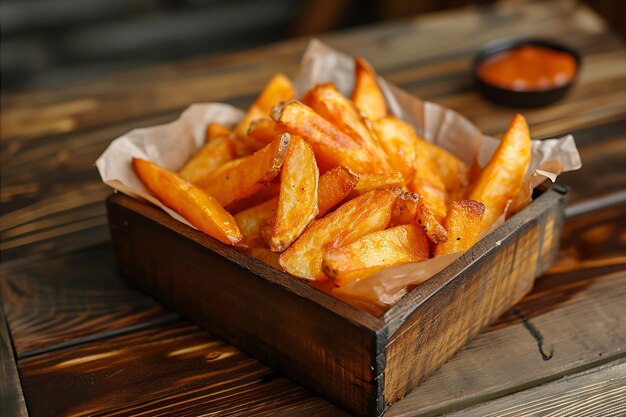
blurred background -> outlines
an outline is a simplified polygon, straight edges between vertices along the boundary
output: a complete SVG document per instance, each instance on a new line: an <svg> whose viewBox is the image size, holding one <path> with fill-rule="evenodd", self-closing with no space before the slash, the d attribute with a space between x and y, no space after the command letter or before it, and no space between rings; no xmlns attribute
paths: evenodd
<svg viewBox="0 0 626 417"><path fill-rule="evenodd" d="M494 0L287 0L1 0L0 5L1 63L1 88L5 91L67 83L114 71L195 56L205 56L222 52L235 51L289 38L304 36L392 19L397 19L434 11L462 7L479 7ZM622 35L626 37L626 0L586 0L585 2L605 17Z"/></svg>

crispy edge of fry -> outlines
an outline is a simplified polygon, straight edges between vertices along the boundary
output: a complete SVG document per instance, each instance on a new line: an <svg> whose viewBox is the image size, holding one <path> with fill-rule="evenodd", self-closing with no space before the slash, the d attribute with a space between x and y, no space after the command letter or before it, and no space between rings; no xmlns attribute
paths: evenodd
<svg viewBox="0 0 626 417"><path fill-rule="evenodd" d="M322 254L323 250L348 244L369 233L386 228L390 220L392 207L400 191L389 189L375 190L347 202L340 206L333 212L318 220L314 221L294 243L279 256L279 262L284 270L297 277L307 280L317 280L322 281L327 279L322 270Z"/></svg>
<svg viewBox="0 0 626 417"><path fill-rule="evenodd" d="M516 114L491 159L481 174L470 195L469 199L478 201L484 204L486 208L483 218L481 228L486 229L501 215L509 200L513 199L523 186L524 178L530 162L531 154L531 140L528 125L524 117L520 114Z"/></svg>
<svg viewBox="0 0 626 417"><path fill-rule="evenodd" d="M218 202L215 198L181 178L177 175L151 162L133 157L132 164L133 170L145 186L166 206L177 212L199 230L228 245L234 245L240 242L243 237L234 219Z"/></svg>
<svg viewBox="0 0 626 417"><path fill-rule="evenodd" d="M420 198L420 194L409 192L405 192L399 195L395 203L389 228L390 227L414 223L418 225L418 216L420 208L419 202Z"/></svg>
<svg viewBox="0 0 626 417"><path fill-rule="evenodd" d="M287 76L278 72L268 82L259 96L248 110L245 116L235 128L233 131L242 137L246 136L251 122L258 118L267 117L270 113L274 105L281 102L294 99L296 96L295 88Z"/></svg>
<svg viewBox="0 0 626 417"><path fill-rule="evenodd" d="M320 176L318 191L318 214L315 218L320 218L340 203L347 197L357 184L360 176L349 169L345 167L340 166L332 169Z"/></svg>
<svg viewBox="0 0 626 417"><path fill-rule="evenodd" d="M279 173L289 147L290 139L290 134L283 134L265 147L251 155L228 163L226 167L219 168L210 178L197 183L201 188L215 197L223 205L227 205L237 200L251 195L258 191L264 183L271 181Z"/></svg>
<svg viewBox="0 0 626 417"><path fill-rule="evenodd" d="M310 107L316 112L349 136L362 147L365 148L372 158L372 170L377 173L383 173L392 171L387 155L380 145L369 124L351 101L343 96L332 83L324 83L316 86L307 93L300 101Z"/></svg>
<svg viewBox="0 0 626 417"><path fill-rule="evenodd" d="M226 163L234 159L236 154L228 134L213 138L202 147L197 153L192 156L180 170L178 174L184 179L190 182L195 183L209 176Z"/></svg>
<svg viewBox="0 0 626 417"><path fill-rule="evenodd" d="M380 143L383 149L389 157L389 162L394 169L402 173L406 184L414 177L416 167L415 163L417 148L417 138L412 127L407 123L391 115L378 119L372 123L372 128Z"/></svg>
<svg viewBox="0 0 626 417"><path fill-rule="evenodd" d="M425 233L417 224L406 224L371 233L364 236L352 243L338 248L332 248L324 251L322 267L324 273L333 280L340 287L356 280L364 278L381 269L410 262L420 262L429 258L430 252L430 246Z"/></svg>
<svg viewBox="0 0 626 417"><path fill-rule="evenodd" d="M226 126L220 123L212 122L207 127L205 134L205 143L209 143L212 140L221 136L228 135L232 133L230 129Z"/></svg>
<svg viewBox="0 0 626 417"><path fill-rule="evenodd" d="M418 225L420 225L434 244L439 244L447 241L447 232L442 224L443 218L441 218L431 209L426 205L423 198L420 198L418 202L419 208L417 215L417 219Z"/></svg>
<svg viewBox="0 0 626 417"><path fill-rule="evenodd" d="M358 182L350 194L350 198L353 198L357 196L362 195L370 191L381 188L400 188L404 186L404 176L399 172L390 172L392 173L380 174L360 174Z"/></svg>
<svg viewBox="0 0 626 417"><path fill-rule="evenodd" d="M282 167L278 210L270 242L270 249L275 252L282 252L299 236L318 213L318 195L319 173L314 153L309 144L299 136L292 136L290 145Z"/></svg>
<svg viewBox="0 0 626 417"><path fill-rule="evenodd" d="M371 155L349 136L318 114L314 110L298 101L292 100L273 106L272 117L282 129L292 134L302 136L312 147L321 170L325 171L336 166L345 166L357 172L369 172L372 164Z"/></svg>
<svg viewBox="0 0 626 417"><path fill-rule="evenodd" d="M481 228L481 223L485 210L484 204L473 200L452 201L448 214L444 220L443 225L447 232L448 240L437 245L434 250L434 256L438 256L456 252L463 252L469 249L477 242Z"/></svg>
<svg viewBox="0 0 626 417"><path fill-rule="evenodd" d="M374 121L387 115L387 107L386 100L378 82L376 73L368 62L364 58L356 56L355 61L355 83L351 97L352 100L360 111L365 114L369 120Z"/></svg>

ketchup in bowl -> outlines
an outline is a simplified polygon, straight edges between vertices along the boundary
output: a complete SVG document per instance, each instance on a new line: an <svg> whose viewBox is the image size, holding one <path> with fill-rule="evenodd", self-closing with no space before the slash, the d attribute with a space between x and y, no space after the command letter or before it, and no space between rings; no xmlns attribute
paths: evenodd
<svg viewBox="0 0 626 417"><path fill-rule="evenodd" d="M543 46L527 45L499 53L486 59L478 67L478 75L485 81L491 84L516 91L531 91L552 89L570 83L575 77L577 70L577 62L571 54Z"/></svg>
<svg viewBox="0 0 626 417"><path fill-rule="evenodd" d="M539 107L553 103L563 98L574 83L580 69L580 56L573 50L561 44L545 39L500 40L488 44L479 51L474 60L473 71L476 84L485 97L497 103L515 107Z"/></svg>

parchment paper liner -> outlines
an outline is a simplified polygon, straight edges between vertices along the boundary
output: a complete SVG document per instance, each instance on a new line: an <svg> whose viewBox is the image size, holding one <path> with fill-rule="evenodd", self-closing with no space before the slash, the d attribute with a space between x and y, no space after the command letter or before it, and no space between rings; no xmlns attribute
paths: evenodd
<svg viewBox="0 0 626 417"><path fill-rule="evenodd" d="M244 112L227 104L215 103L193 104L183 112L180 118L168 124L134 130L114 140L96 162L97 167L104 183L121 192L135 198L144 199L158 206L178 220L189 225L185 219L162 204L146 190L131 168L132 157L147 159L170 170L177 171L203 145L206 126L213 121L233 126L243 117ZM411 123L424 138L451 152L466 163L471 164L476 155L481 168L486 164L498 145L498 140L482 134L478 128L458 113L434 103L423 101L378 78L391 113ZM382 312L399 300L406 292L406 287L423 282L450 264L460 254L453 254L414 264L403 265L385 269L367 279L331 292L346 301L373 312ZM302 59L299 72L294 81L299 96L320 83L332 81L345 96L350 96L354 79L354 65L353 58L335 50L317 40L311 40ZM528 190L520 198L525 199L532 189L549 177L553 182L560 173L581 168L581 160L572 136L568 135L560 138L539 141L535 139L532 144L532 157L528 173ZM504 222L504 216L500 217L498 224Z"/></svg>

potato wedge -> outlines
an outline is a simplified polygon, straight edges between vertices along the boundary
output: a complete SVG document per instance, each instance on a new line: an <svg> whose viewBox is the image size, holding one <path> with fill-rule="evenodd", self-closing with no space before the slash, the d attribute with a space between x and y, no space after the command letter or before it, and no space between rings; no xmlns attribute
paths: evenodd
<svg viewBox="0 0 626 417"><path fill-rule="evenodd" d="M349 201L321 219L314 221L305 231L279 258L279 262L283 269L295 276L308 280L323 280L328 279L322 271L322 254L323 250L339 247L353 242L366 234L386 228L389 223L394 203L398 195L396 190L385 189L381 190L375 190Z"/></svg>
<svg viewBox="0 0 626 417"><path fill-rule="evenodd" d="M385 152L381 147L377 139L354 104L340 93L333 84L328 83L318 85L311 90L303 97L301 101L348 135L370 153L372 157L372 162L376 167L375 172L390 172L392 170Z"/></svg>
<svg viewBox="0 0 626 417"><path fill-rule="evenodd" d="M531 152L531 140L528 125L523 116L517 114L502 139L500 144L489 162L481 174L470 195L470 199L482 202L486 208L482 221L481 228L484 229L490 226L502 213L508 201L515 197L523 185L524 178L530 162Z"/></svg>
<svg viewBox="0 0 626 417"><path fill-rule="evenodd" d="M299 236L318 213L318 191L319 173L314 154L309 144L299 136L292 136L285 160L282 167L278 210L270 243L270 249L275 252L282 252Z"/></svg>
<svg viewBox="0 0 626 417"><path fill-rule="evenodd" d="M178 173L185 180L195 183L210 176L214 172L221 166L230 161L236 158L235 150L232 142L228 134L214 138L203 146L184 166Z"/></svg>
<svg viewBox="0 0 626 417"><path fill-rule="evenodd" d="M374 121L386 116L387 114L387 107L385 98L378 84L376 73L366 60L360 57L355 57L355 83L351 98L359 110L366 115L369 120Z"/></svg>
<svg viewBox="0 0 626 417"><path fill-rule="evenodd" d="M224 206L255 193L266 183L271 182L279 172L283 163L290 141L290 134L283 134L269 145L249 156L228 163L217 170L208 178L197 182L198 186L212 195Z"/></svg>
<svg viewBox="0 0 626 417"><path fill-rule="evenodd" d="M434 250L434 256L438 256L456 252L463 252L469 249L477 242L481 228L481 222L485 211L485 207L482 203L471 200L453 201L452 203L443 224L448 236L448 240L437 245Z"/></svg>
<svg viewBox="0 0 626 417"><path fill-rule="evenodd" d="M141 159L133 158L132 163L133 170L145 186L166 206L176 211L196 228L228 245L234 245L240 242L243 236L233 218L219 203L215 198L181 178L177 175L148 161Z"/></svg>
<svg viewBox="0 0 626 417"><path fill-rule="evenodd" d="M371 172L373 167L370 153L350 137L307 106L297 101L290 101L279 105L275 106L272 112L272 118L278 123L279 127L292 134L302 136L311 146L316 156L320 168L323 172L337 166L344 166L358 172Z"/></svg>
<svg viewBox="0 0 626 417"><path fill-rule="evenodd" d="M439 244L447 241L447 230L442 226L443 219L432 210L425 202L423 198L420 198L418 202L419 209L417 213L417 222L424 230L433 243Z"/></svg>
<svg viewBox="0 0 626 417"><path fill-rule="evenodd" d="M273 181L262 185L262 186L258 191L251 195L242 199L237 200L225 206L225 209L233 215L242 211L260 204L279 195L280 189L279 175Z"/></svg>
<svg viewBox="0 0 626 417"><path fill-rule="evenodd" d="M260 232L265 222L276 217L278 205L278 197L276 197L258 205L242 211L235 215L234 219L243 237L243 243L250 247L260 244L261 237Z"/></svg>
<svg viewBox="0 0 626 417"><path fill-rule="evenodd" d="M280 129L277 125L275 121L269 118L264 117L253 121L250 125L248 132L248 136L254 139L260 143L268 144L275 140L280 134L285 133L284 129Z"/></svg>
<svg viewBox="0 0 626 417"><path fill-rule="evenodd" d="M350 194L352 198L366 193L375 189L384 188L400 188L404 186L404 176L399 172L392 172L387 174L360 174L359 179L354 189Z"/></svg>
<svg viewBox="0 0 626 417"><path fill-rule="evenodd" d="M243 138L247 135L251 122L257 119L269 116L273 106L281 102L294 99L297 95L294 87L290 80L284 75L279 73L273 76L264 89L261 94L249 109L244 117L236 127L234 131Z"/></svg>
<svg viewBox="0 0 626 417"><path fill-rule="evenodd" d="M372 126L375 133L379 140L382 147L387 154L390 162L394 170L401 172L405 180L405 185L414 175L416 167L415 165L417 138L412 127L406 123L393 116L386 116L373 122Z"/></svg>
<svg viewBox="0 0 626 417"><path fill-rule="evenodd" d="M216 138L222 136L231 134L231 130L226 126L222 124L213 122L208 125L206 130L205 137L205 144Z"/></svg>
<svg viewBox="0 0 626 417"><path fill-rule="evenodd" d="M420 208L419 201L420 197L417 193L405 192L398 196L398 198L395 203L390 224L390 227L394 227L400 225L412 224L413 223L418 224L418 216Z"/></svg>
<svg viewBox="0 0 626 417"><path fill-rule="evenodd" d="M322 271L339 286L343 286L355 280L362 279L381 269L392 266L412 262L420 262L429 258L430 250L428 240L423 230L418 225L407 224L371 233L362 237L350 244L336 248L331 248L324 251L323 256Z"/></svg>
<svg viewBox="0 0 626 417"><path fill-rule="evenodd" d="M453 155L442 148L423 139L419 138L417 147L423 147L428 156L435 164L440 174L446 190L449 195L455 193L460 189L469 185L470 177L470 167L457 158Z"/></svg>
<svg viewBox="0 0 626 417"><path fill-rule="evenodd" d="M359 176L347 168L343 167L335 167L324 174L319 178L318 201L318 213L316 218L320 218L344 200L355 187L359 180Z"/></svg>

